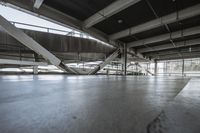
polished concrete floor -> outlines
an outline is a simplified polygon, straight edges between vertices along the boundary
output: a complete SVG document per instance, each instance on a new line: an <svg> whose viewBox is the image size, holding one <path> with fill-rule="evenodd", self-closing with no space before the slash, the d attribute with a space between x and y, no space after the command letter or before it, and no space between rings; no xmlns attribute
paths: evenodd
<svg viewBox="0 0 200 133"><path fill-rule="evenodd" d="M200 133L200 90L199 79L190 79L178 77L139 77L103 76L77 76L55 75L41 75L37 76L26 75L22 76L0 76L0 133Z"/></svg>

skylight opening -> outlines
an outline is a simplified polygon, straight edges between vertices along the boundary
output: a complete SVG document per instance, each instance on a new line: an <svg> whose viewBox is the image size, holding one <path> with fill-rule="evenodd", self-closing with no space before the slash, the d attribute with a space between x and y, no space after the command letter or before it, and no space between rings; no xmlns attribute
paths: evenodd
<svg viewBox="0 0 200 133"><path fill-rule="evenodd" d="M17 27L23 29L38 31L42 32L46 32L56 34L71 36L83 38L94 40L108 46L112 47L111 45L97 39L85 33L80 32L70 28L59 25L49 21L43 19L35 16L16 9L11 8L6 6L1 3L0 4L0 15L1 15Z"/></svg>

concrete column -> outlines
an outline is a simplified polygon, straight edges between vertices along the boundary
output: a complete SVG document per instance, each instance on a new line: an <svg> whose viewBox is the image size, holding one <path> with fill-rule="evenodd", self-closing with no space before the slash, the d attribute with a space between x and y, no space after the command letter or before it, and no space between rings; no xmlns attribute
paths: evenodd
<svg viewBox="0 0 200 133"><path fill-rule="evenodd" d="M154 75L157 75L157 61L155 59L155 64L154 71Z"/></svg>
<svg viewBox="0 0 200 133"><path fill-rule="evenodd" d="M124 59L124 75L127 75L127 44L124 44L124 50L123 54L125 55L123 55Z"/></svg>
<svg viewBox="0 0 200 133"><path fill-rule="evenodd" d="M33 66L33 74L36 75L38 74L38 66ZM39 61L38 58L38 54L34 52L34 54L35 62Z"/></svg>
<svg viewBox="0 0 200 133"><path fill-rule="evenodd" d="M119 64L117 64L117 68L116 75L118 74Z"/></svg>
<svg viewBox="0 0 200 133"><path fill-rule="evenodd" d="M108 76L109 74L109 70L107 68L106 73Z"/></svg>
<svg viewBox="0 0 200 133"><path fill-rule="evenodd" d="M136 62L136 73L137 71L136 75L139 75L138 68L138 64Z"/></svg>
<svg viewBox="0 0 200 133"><path fill-rule="evenodd" d="M185 69L184 71L185 62L183 58L182 63L182 76L184 76L184 73Z"/></svg>
<svg viewBox="0 0 200 133"><path fill-rule="evenodd" d="M168 63L169 62L165 62L165 67L166 67L165 71L167 72L165 72L167 75L168 71L167 67L168 65L167 66Z"/></svg>
<svg viewBox="0 0 200 133"><path fill-rule="evenodd" d="M37 75L38 73L38 66L33 66L33 74Z"/></svg>
<svg viewBox="0 0 200 133"><path fill-rule="evenodd" d="M148 75L148 71L150 71L149 68L149 63L147 63L147 68L146 75Z"/></svg>

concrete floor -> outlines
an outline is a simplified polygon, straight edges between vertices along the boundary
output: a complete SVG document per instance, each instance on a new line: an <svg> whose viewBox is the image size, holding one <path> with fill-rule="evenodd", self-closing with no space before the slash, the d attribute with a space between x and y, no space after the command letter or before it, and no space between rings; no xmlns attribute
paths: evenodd
<svg viewBox="0 0 200 133"><path fill-rule="evenodd" d="M77 76L55 75L48 75L30 76L25 75L23 76L0 76L0 132L3 133L200 133L200 85L198 85L198 79L193 79L188 83L189 79L178 77L142 77L98 76Z"/></svg>

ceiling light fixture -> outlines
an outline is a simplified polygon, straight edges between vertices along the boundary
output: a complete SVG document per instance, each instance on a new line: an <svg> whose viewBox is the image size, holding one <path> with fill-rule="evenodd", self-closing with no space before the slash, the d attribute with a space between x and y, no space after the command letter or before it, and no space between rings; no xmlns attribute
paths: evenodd
<svg viewBox="0 0 200 133"><path fill-rule="evenodd" d="M124 20L120 19L117 21L119 24L123 23L123 21Z"/></svg>

